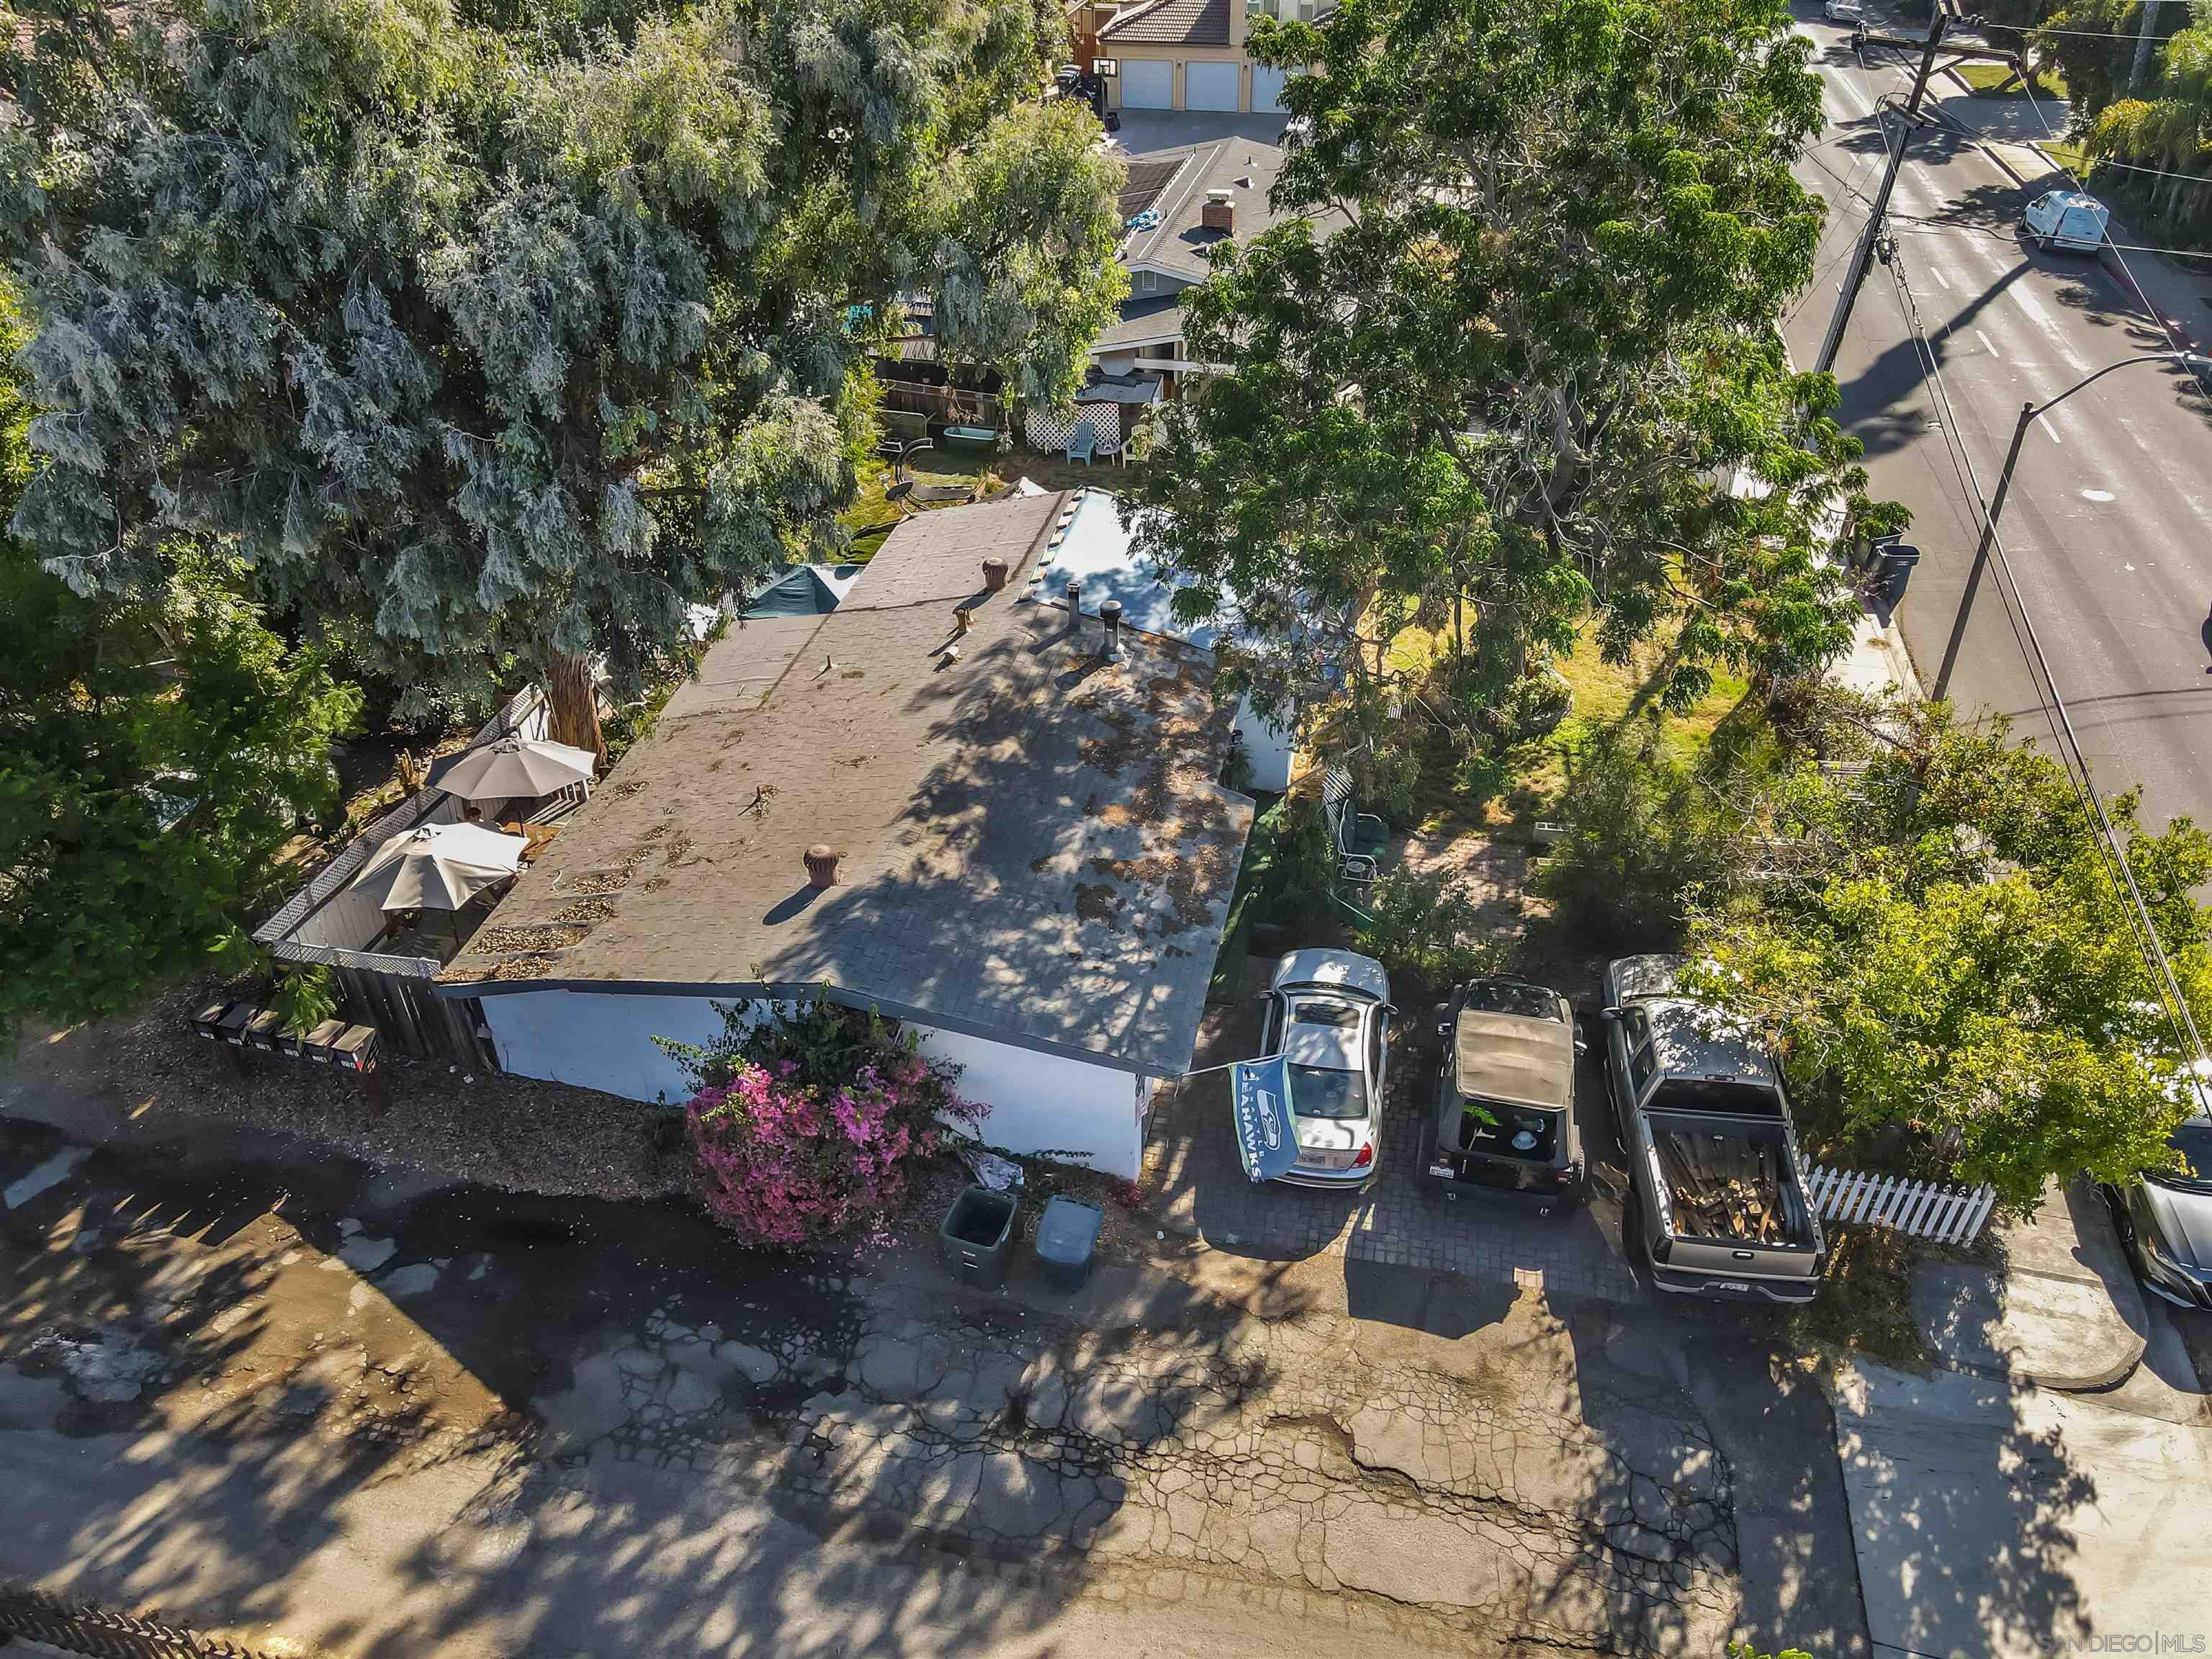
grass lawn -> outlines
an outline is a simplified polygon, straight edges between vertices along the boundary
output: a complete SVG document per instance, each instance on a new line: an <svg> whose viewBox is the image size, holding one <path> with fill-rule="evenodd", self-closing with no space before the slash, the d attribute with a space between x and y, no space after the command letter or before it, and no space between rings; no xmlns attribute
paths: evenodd
<svg viewBox="0 0 2212 1659"><path fill-rule="evenodd" d="M1957 73L1978 95L2024 95L2026 88L2008 65L1992 64L1964 64L1954 66ZM2065 100L2069 95L2063 78L2054 66L2036 70L2033 88L2036 96Z"/></svg>
<svg viewBox="0 0 2212 1659"><path fill-rule="evenodd" d="M2036 145L2055 165L2069 172L2077 179L2086 179L2094 163L2094 160L2081 145L2058 140L2039 141Z"/></svg>
<svg viewBox="0 0 2212 1659"><path fill-rule="evenodd" d="M1694 757L1748 690L1746 682L1725 672L1717 672L1711 692L1681 716L1660 714L1654 706L1671 646L1671 638L1645 641L1623 665L1602 661L1593 622L1582 629L1574 652L1557 665L1574 692L1571 710L1553 732L1463 761L1442 732L1425 758L1420 809L1425 827L1433 828L1455 818L1485 830L1526 832L1536 819L1554 817L1571 757L1581 741L1595 731L1639 718L1657 720L1663 748L1683 759ZM1449 636L1409 629L1394 641L1387 658L1393 667L1416 672L1449 647Z"/></svg>
<svg viewBox="0 0 2212 1659"><path fill-rule="evenodd" d="M1073 489L1087 483L1114 491L1129 490L1142 476L1141 464L1121 465L1102 463L1092 465L1070 465L1061 454L1042 455L1024 450L996 452L978 447L927 451L909 471L917 489L936 487L971 487L988 476L992 489L1025 476L1047 489ZM851 556L858 562L871 558L900 515L883 493L892 480L890 468L886 465L863 477L854 501L839 515L842 521L854 535Z"/></svg>

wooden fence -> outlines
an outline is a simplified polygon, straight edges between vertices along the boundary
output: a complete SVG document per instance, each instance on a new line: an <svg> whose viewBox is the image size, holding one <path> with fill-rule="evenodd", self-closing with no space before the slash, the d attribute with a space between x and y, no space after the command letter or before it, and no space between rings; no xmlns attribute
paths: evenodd
<svg viewBox="0 0 2212 1659"><path fill-rule="evenodd" d="M1808 1170L1808 1193L1817 1212L1824 1220L1885 1226L1909 1236L1950 1244L1970 1243L1983 1231L1994 1206L1995 1191L1987 1184L1967 1188L1814 1165Z"/></svg>
<svg viewBox="0 0 2212 1659"><path fill-rule="evenodd" d="M348 886L371 854L386 840L420 823L459 819L461 804L435 789L426 787L369 823L309 883L259 927L254 936L278 962L327 966L333 971L341 1012L352 1022L374 1026L388 1046L418 1058L440 1058L495 1070L495 1054L477 1032L483 1018L478 1002L439 997L430 983L442 966L436 959L349 948L336 940L365 938L376 916L356 916ZM510 735L544 736L547 717L543 696L534 686L520 693L475 736L475 745Z"/></svg>

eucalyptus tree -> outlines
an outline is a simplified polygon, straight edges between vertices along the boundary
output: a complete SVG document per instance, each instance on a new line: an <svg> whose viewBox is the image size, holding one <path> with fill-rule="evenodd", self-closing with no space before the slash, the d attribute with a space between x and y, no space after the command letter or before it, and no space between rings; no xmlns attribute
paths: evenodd
<svg viewBox="0 0 2212 1659"><path fill-rule="evenodd" d="M1778 677L1821 664L1848 636L1846 599L1825 555L1822 507L1863 491L1857 447L1832 421L1833 382L1792 372L1775 325L1781 307L1810 280L1822 209L1790 168L1821 121L1818 82L1781 0L1348 0L1323 24L1255 25L1253 55L1297 70L1285 91L1295 146L1273 189L1279 222L1243 249L1216 251L1214 275L1184 301L1189 356L1218 366L1162 422L1137 534L1181 581L1188 614L1237 616L1262 693L1328 670L1374 672L1383 640L1408 619L1448 629L1464 650L1460 691L1492 702L1594 612L1613 655L1665 624L1674 635L1664 696L1677 702L1701 696L1718 660Z"/></svg>
<svg viewBox="0 0 2212 1659"><path fill-rule="evenodd" d="M1031 0L732 0L627 10L507 3L459 14L448 0L169 0L114 9L42 0L18 9L0 69L15 107L0 130L0 241L27 295L35 331L24 355L39 465L13 520L17 532L81 594L143 586L181 536L234 548L270 609L310 631L343 632L389 674L478 679L514 662L547 678L559 737L596 747L593 667L630 686L681 641L686 611L825 537L853 485L850 380L908 291L934 290L940 311L965 319L961 349L998 359L1043 396L1066 391L1085 343L1069 325L1111 307L1116 166L1068 138L1069 115L1024 109L1058 40L1058 13ZM1049 211L1012 212L992 189L1009 121L1031 139Z"/></svg>

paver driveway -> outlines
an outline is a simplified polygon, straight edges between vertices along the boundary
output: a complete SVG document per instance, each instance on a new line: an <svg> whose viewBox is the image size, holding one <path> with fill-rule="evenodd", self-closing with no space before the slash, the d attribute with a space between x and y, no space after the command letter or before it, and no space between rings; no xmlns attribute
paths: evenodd
<svg viewBox="0 0 2212 1659"><path fill-rule="evenodd" d="M1579 1211L1540 1218L1529 1208L1485 1202L1479 1194L1452 1200L1433 1192L1421 1177L1422 1131L1433 1091L1438 1051L1424 1010L1407 1009L1393 1037L1378 1175L1361 1194L1336 1194L1249 1182L1236 1158L1225 1073L1197 1076L1159 1095L1152 1109L1143 1183L1152 1208L1164 1224L1219 1249L1273 1260L1320 1255L1455 1273L1481 1280L1540 1288L1553 1299L1621 1298L1641 1295L1622 1252L1619 1206L1600 1194ZM1193 1069L1254 1054L1258 1041L1258 1011L1248 1004L1209 1008ZM1577 1107L1588 1155L1612 1161L1613 1144L1593 1052L1577 1073Z"/></svg>

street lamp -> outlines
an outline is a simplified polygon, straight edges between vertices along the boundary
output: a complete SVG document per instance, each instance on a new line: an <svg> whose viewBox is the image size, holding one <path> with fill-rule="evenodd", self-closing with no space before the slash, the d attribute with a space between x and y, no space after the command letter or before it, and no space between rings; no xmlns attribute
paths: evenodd
<svg viewBox="0 0 2212 1659"><path fill-rule="evenodd" d="M1967 624L1972 603L1995 538L1996 524L2027 432L2034 420L2104 376L2122 368L2151 362L2179 364L2200 374L2212 368L2212 358L2197 353L2177 350L2139 355L2105 366L2042 404L2023 403L2008 453L1984 514L1981 536L1933 691L1935 700L1944 699Z"/></svg>

